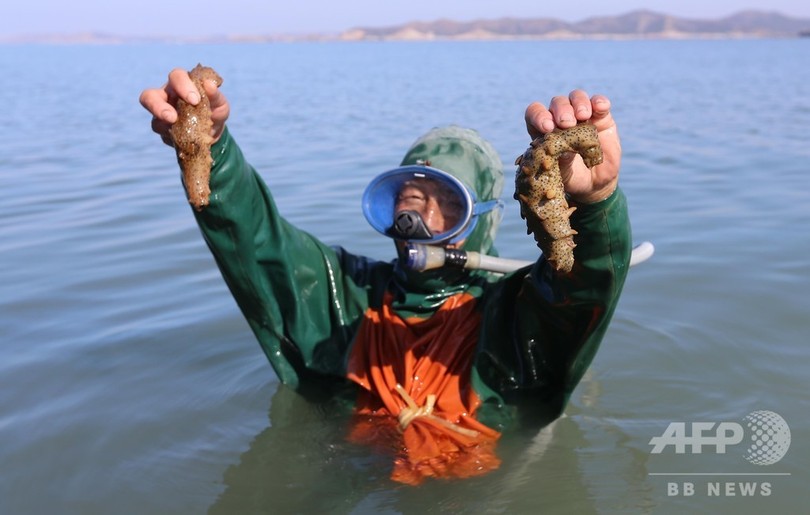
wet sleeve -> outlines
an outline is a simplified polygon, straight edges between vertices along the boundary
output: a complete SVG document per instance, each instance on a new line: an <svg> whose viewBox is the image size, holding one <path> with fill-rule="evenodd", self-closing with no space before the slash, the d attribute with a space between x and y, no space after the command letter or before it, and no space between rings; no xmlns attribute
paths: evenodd
<svg viewBox="0 0 810 515"><path fill-rule="evenodd" d="M202 212L194 212L197 222L227 285L281 381L296 387L309 373L344 376L345 372L345 356L366 303L365 286L357 279L362 273L343 273L348 268L363 268L365 261L325 245L309 234L296 228L280 216L270 191L263 180L247 162L228 129L211 150L214 161L210 182L212 193L210 203Z"/></svg>
<svg viewBox="0 0 810 515"><path fill-rule="evenodd" d="M628 271L632 239L625 195L618 188L609 198L598 203L579 206L572 217L572 227L577 230L574 269L568 274L558 274L542 256L533 266L504 277L485 299L485 316L474 375L477 389L490 396L496 403L513 401L520 404L542 405L553 414L559 413L591 362L602 340L617 304Z"/></svg>

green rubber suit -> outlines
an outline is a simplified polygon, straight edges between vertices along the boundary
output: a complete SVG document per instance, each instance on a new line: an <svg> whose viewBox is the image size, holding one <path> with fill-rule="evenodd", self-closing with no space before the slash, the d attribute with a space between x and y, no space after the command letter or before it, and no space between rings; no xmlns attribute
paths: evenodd
<svg viewBox="0 0 810 515"><path fill-rule="evenodd" d="M542 256L531 266L503 275L480 271L442 269L420 273L400 268L399 261L379 262L325 245L313 236L294 227L279 214L268 186L248 163L227 128L212 149L214 161L210 182L212 193L210 206L195 216L225 280L281 382L300 389L315 383L338 390L343 386L350 390L346 375L347 358L366 308L380 303L386 290L393 294L395 312L403 317L428 317L450 296L463 291L477 298L482 319L469 382L482 401L476 417L486 425L502 430L516 421L546 423L559 415L596 353L617 304L629 266L631 236L625 197L619 188L609 198L594 204L580 205L571 217L572 227L578 231L575 269L569 274L556 274ZM503 186L502 164L495 150L474 131L455 126L432 130L415 142L403 159L402 166L429 161L431 166L453 174L474 191L480 201L500 198ZM496 255L493 243L500 215L497 211L480 216L477 226L464 243L464 249ZM535 245L530 235L526 245Z"/></svg>

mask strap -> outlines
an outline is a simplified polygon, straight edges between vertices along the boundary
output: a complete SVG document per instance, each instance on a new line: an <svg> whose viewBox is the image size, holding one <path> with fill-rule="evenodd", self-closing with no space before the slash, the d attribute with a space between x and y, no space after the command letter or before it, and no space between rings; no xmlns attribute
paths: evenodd
<svg viewBox="0 0 810 515"><path fill-rule="evenodd" d="M502 200L498 199L488 201L484 202L475 204L473 210L473 215L478 215L483 214L497 208L502 209L504 204Z"/></svg>

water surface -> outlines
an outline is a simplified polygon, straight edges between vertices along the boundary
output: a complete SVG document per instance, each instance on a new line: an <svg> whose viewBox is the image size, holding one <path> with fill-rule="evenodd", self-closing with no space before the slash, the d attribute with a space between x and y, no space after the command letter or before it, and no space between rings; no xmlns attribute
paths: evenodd
<svg viewBox="0 0 810 515"><path fill-rule="evenodd" d="M807 416L810 263L808 163L810 159L810 40L640 41L226 45L0 46L0 71L4 77L0 225L0 510L4 513L416 513L443 511L469 513L745 513L802 511L808 501L810 434ZM655 242L655 259L633 270L603 346L562 419L539 434L508 434L501 442L502 469L482 478L405 487L390 482L388 460L343 441L345 423L328 404L308 404L277 381L219 275L184 200L173 155L152 132L137 99L142 88L160 85L171 68L201 62L219 70L232 105L231 132L273 189L280 209L290 220L324 240L379 259L392 259L394 249L366 224L359 207L359 195L372 176L396 165L413 139L435 125L455 123L476 128L501 152L509 176L513 160L528 144L522 117L527 104L579 87L611 96L623 139L622 185L629 198L635 240ZM766 468L746 462L742 444L725 453L650 454L649 440L675 421L737 421L758 408L779 413L791 427L792 445L782 461ZM511 203L496 243L502 255L531 260L537 251ZM757 495L707 496L708 481L757 483ZM695 496L667 495L670 482L693 482ZM673 472L738 474L714 477L655 475Z"/></svg>

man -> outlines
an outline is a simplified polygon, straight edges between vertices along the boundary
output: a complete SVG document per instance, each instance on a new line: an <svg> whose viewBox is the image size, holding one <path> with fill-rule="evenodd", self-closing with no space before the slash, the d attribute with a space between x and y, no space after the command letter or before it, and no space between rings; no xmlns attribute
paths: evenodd
<svg viewBox="0 0 810 515"><path fill-rule="evenodd" d="M500 431L512 423L546 423L559 415L597 350L619 298L629 264L631 241L625 198L617 187L621 149L608 98L578 90L552 99L548 107L534 102L524 113L530 137L587 121L596 126L604 155L603 163L589 170L578 155L566 155L560 160L566 191L576 208L570 222L577 232L576 265L570 273L557 273L542 256L535 264L505 275L448 267L418 273L406 265L406 245L409 241L496 255L493 243L500 213L503 172L497 152L475 132L457 127L436 128L415 141L398 167L377 177L367 188L363 202L365 215L374 228L395 240L399 258L391 263L376 262L327 245L291 225L279 215L268 187L247 162L225 125L231 106L213 83L205 85L214 119L210 206L194 214L225 280L281 381L300 389L318 385L334 392L349 392L356 413L351 439L390 446L397 453L392 479L416 485L426 477L462 477L485 473L499 465L493 450ZM185 70L173 70L165 87L143 91L140 102L153 115L152 128L170 145L169 128L178 118L173 105L179 97L195 105L200 99Z"/></svg>

